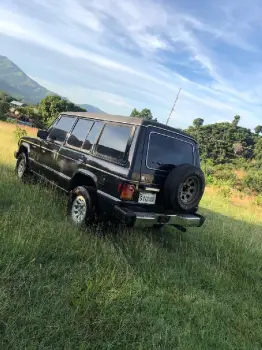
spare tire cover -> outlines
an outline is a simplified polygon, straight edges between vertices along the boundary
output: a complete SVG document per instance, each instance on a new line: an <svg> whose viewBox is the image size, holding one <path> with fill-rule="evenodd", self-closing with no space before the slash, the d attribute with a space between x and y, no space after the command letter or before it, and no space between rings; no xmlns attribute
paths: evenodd
<svg viewBox="0 0 262 350"><path fill-rule="evenodd" d="M199 203L202 198L204 192L205 186L205 179L203 171L199 168L189 164L182 164L182 165L175 167L169 174L164 185L164 200L166 205L170 208L177 210L181 210L185 212L193 212L197 208Z"/></svg>

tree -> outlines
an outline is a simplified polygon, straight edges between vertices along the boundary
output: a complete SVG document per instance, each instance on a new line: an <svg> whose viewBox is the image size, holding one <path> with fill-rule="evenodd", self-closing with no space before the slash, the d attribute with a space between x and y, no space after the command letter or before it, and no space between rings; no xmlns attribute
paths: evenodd
<svg viewBox="0 0 262 350"><path fill-rule="evenodd" d="M260 137L257 142L255 146L254 152L255 158L256 160L261 161L262 159L262 138Z"/></svg>
<svg viewBox="0 0 262 350"><path fill-rule="evenodd" d="M244 149L243 145L239 142L235 143L233 145L234 154L237 155L242 155L244 150Z"/></svg>
<svg viewBox="0 0 262 350"><path fill-rule="evenodd" d="M192 136L198 141L202 158L211 159L215 164L224 163L228 163L237 157L241 156L246 159L251 159L254 155L254 151L255 145L258 139L258 136L251 132L249 129L241 127L236 127L231 123L226 122L222 123L219 123L204 125L200 127L195 126L191 126L185 131Z"/></svg>
<svg viewBox="0 0 262 350"><path fill-rule="evenodd" d="M8 102L4 101L0 101L0 116L4 116L9 110L9 106L10 107Z"/></svg>
<svg viewBox="0 0 262 350"><path fill-rule="evenodd" d="M197 118L193 120L193 126L198 128L202 126L203 126L204 122L205 121L201 118Z"/></svg>
<svg viewBox="0 0 262 350"><path fill-rule="evenodd" d="M41 101L38 107L39 112L43 117L45 123L48 123L52 121L62 112L70 112L86 111L86 110L82 108L67 100L63 99L59 96L55 95L50 95L52 96L48 96Z"/></svg>
<svg viewBox="0 0 262 350"><path fill-rule="evenodd" d="M232 125L235 127L237 127L241 118L239 115L236 115L234 118L233 122L232 120Z"/></svg>
<svg viewBox="0 0 262 350"><path fill-rule="evenodd" d="M131 113L130 116L131 117L141 118L140 117L140 112L135 108L134 108Z"/></svg>
<svg viewBox="0 0 262 350"><path fill-rule="evenodd" d="M254 128L256 129L254 129L256 134L259 135L261 132L262 134L262 126L260 125L259 125Z"/></svg>
<svg viewBox="0 0 262 350"><path fill-rule="evenodd" d="M133 117L140 118L146 120L157 121L157 118L154 118L150 109L145 108L140 111L140 112L135 108L134 108L131 113L130 116Z"/></svg>
<svg viewBox="0 0 262 350"><path fill-rule="evenodd" d="M9 103L14 100L15 100L15 98L11 96L6 92L4 91L0 91L0 102L5 102Z"/></svg>

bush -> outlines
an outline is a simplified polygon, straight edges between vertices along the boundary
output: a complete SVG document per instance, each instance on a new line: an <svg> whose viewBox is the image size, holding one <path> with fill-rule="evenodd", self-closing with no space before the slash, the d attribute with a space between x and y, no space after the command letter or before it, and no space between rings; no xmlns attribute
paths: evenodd
<svg viewBox="0 0 262 350"><path fill-rule="evenodd" d="M227 199L231 196L232 190L231 192L231 187L229 186L221 186L223 187L219 187L218 192L218 194L222 196L223 198Z"/></svg>
<svg viewBox="0 0 262 350"><path fill-rule="evenodd" d="M17 120L13 118L9 118L9 116L6 120L7 122L13 124L17 124Z"/></svg>
<svg viewBox="0 0 262 350"><path fill-rule="evenodd" d="M14 133L17 140L17 141L21 138L25 136L27 136L27 131L24 129L23 129L17 125L15 130Z"/></svg>
<svg viewBox="0 0 262 350"><path fill-rule="evenodd" d="M6 121L7 120L7 116L4 114L0 114L0 121Z"/></svg>
<svg viewBox="0 0 262 350"><path fill-rule="evenodd" d="M257 193L262 192L262 173L260 172L251 172L253 173L249 173L243 180L243 185L252 191L259 192Z"/></svg>
<svg viewBox="0 0 262 350"><path fill-rule="evenodd" d="M210 184L214 184L214 177L211 175L207 175L205 176L206 184L212 185Z"/></svg>
<svg viewBox="0 0 262 350"><path fill-rule="evenodd" d="M262 194L260 194L257 196L256 197L254 200L254 204L259 205L257 206L262 206Z"/></svg>
<svg viewBox="0 0 262 350"><path fill-rule="evenodd" d="M226 184L231 186L235 186L237 181L237 177L235 173L229 170L224 170L220 171L217 171L214 176L218 180L225 183Z"/></svg>

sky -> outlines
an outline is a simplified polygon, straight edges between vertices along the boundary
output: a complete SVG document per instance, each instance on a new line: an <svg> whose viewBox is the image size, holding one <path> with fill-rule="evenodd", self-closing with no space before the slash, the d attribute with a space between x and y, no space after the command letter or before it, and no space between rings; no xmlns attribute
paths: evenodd
<svg viewBox="0 0 262 350"><path fill-rule="evenodd" d="M150 108L154 116L165 123L180 87L182 90L170 122L171 126L185 128L197 117L203 118L206 124L215 122L232 121L236 113L241 116L240 124L252 129L257 125L262 123L262 11L261 0L85 0L0 0L0 55L6 56L19 66L29 76L48 89L70 99L74 102L91 104L100 108L108 113L129 115L132 109Z"/></svg>

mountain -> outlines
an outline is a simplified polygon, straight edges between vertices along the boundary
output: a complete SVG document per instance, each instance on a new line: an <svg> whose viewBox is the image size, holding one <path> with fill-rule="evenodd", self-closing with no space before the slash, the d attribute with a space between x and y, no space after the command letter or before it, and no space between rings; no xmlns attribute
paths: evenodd
<svg viewBox="0 0 262 350"><path fill-rule="evenodd" d="M44 97L55 94L43 87L35 81L28 77L19 67L6 57L0 55L0 90L4 90L9 94L13 96L21 99L26 102L34 104L39 103Z"/></svg>
<svg viewBox="0 0 262 350"><path fill-rule="evenodd" d="M82 109L83 108L87 110L87 112L96 113L105 113L105 112L98 108L94 106L87 104L81 104L79 105Z"/></svg>
<svg viewBox="0 0 262 350"><path fill-rule="evenodd" d="M37 104L44 98L49 95L58 95L48 90L26 75L19 67L6 57L0 55L0 90L6 91L6 92L14 97L19 98L26 102L33 104ZM106 113L94 106L86 104L79 105L89 112Z"/></svg>

